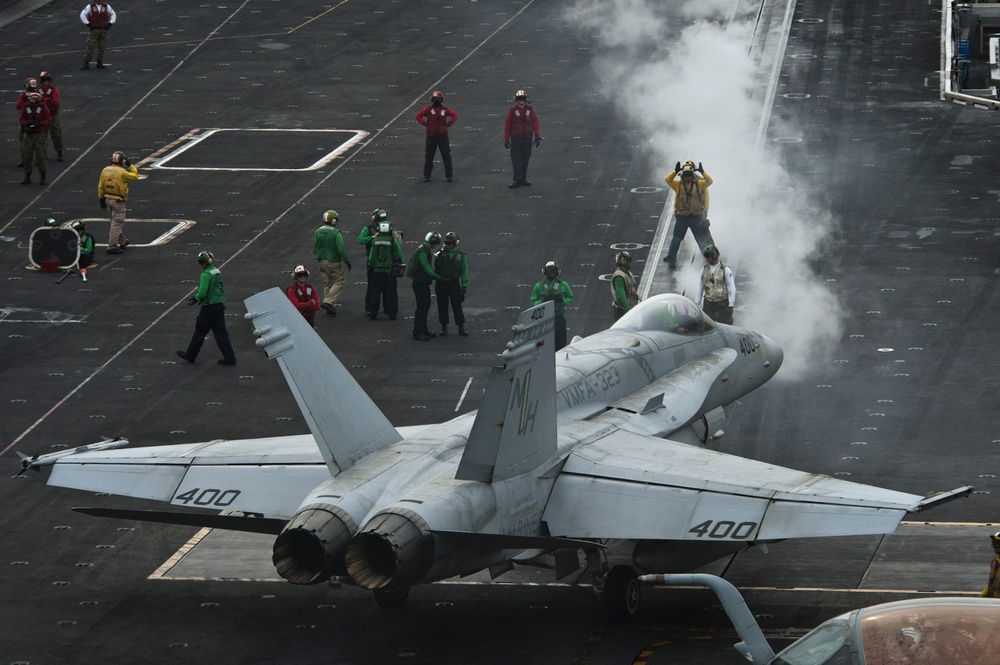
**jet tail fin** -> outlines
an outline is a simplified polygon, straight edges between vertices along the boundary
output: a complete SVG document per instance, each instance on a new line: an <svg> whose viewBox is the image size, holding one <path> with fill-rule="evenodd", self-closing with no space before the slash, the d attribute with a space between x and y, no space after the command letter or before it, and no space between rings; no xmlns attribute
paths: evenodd
<svg viewBox="0 0 1000 665"><path fill-rule="evenodd" d="M519 475L541 464L554 454L557 445L555 389L554 306L548 302L523 311L513 329L514 337L502 354L504 366L494 368L489 378L483 400L470 433L464 454L456 474L457 479L491 482Z"/></svg>
<svg viewBox="0 0 1000 665"><path fill-rule="evenodd" d="M388 420L279 288L274 288L249 297L244 302L248 312L244 317L253 322L256 345L264 350L267 357L277 361L329 469L334 476L369 454L401 440L401 435Z"/></svg>

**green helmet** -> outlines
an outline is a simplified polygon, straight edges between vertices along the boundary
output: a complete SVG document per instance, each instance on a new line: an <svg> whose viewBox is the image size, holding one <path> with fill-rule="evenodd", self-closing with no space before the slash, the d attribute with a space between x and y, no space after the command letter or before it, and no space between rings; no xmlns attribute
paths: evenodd
<svg viewBox="0 0 1000 665"><path fill-rule="evenodd" d="M388 221L388 216L386 210L379 208L373 210L371 217L372 222L377 223Z"/></svg>
<svg viewBox="0 0 1000 665"><path fill-rule="evenodd" d="M632 263L632 258L629 252L625 251L620 251L616 256L616 265L620 265L623 263Z"/></svg>
<svg viewBox="0 0 1000 665"><path fill-rule="evenodd" d="M437 232L428 232L425 237L425 242L432 246L435 246L441 243L441 235Z"/></svg>
<svg viewBox="0 0 1000 665"><path fill-rule="evenodd" d="M323 222L330 224L335 224L339 218L338 213L334 210L329 210L323 213Z"/></svg>
<svg viewBox="0 0 1000 665"><path fill-rule="evenodd" d="M50 217L45 220L45 226L56 226L58 225L57 221L53 218Z"/></svg>
<svg viewBox="0 0 1000 665"><path fill-rule="evenodd" d="M86 229L85 228L85 224L83 221L77 220L79 221L75 221L71 224L71 228L78 231Z"/></svg>
<svg viewBox="0 0 1000 665"><path fill-rule="evenodd" d="M210 251L204 250L206 251L201 251L198 255L198 263L213 264L214 262L214 254Z"/></svg>

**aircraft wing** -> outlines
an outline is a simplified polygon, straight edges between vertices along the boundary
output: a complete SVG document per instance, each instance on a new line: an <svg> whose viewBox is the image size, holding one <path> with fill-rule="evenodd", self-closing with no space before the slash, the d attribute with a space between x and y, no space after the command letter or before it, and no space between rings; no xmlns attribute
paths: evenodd
<svg viewBox="0 0 1000 665"><path fill-rule="evenodd" d="M81 453L61 458L53 464L50 485L166 502L176 506L247 512L274 516L291 517L311 490L331 476L312 434L301 435L134 448ZM427 426L399 427L401 434L411 437Z"/></svg>
<svg viewBox="0 0 1000 665"><path fill-rule="evenodd" d="M767 541L794 538L891 533L908 511L919 509L923 497L807 473L671 441L618 430L575 449L566 460L555 483L543 515L552 535L574 538L603 538L704 541Z"/></svg>

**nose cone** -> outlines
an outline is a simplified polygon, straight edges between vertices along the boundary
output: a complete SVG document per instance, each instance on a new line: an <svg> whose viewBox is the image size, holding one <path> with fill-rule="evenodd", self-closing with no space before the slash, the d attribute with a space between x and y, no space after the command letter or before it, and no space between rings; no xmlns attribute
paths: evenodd
<svg viewBox="0 0 1000 665"><path fill-rule="evenodd" d="M779 344L773 339L765 335L760 335L761 339L761 349L764 359L764 368L769 372L769 377L773 377L783 363L784 355L783 350Z"/></svg>

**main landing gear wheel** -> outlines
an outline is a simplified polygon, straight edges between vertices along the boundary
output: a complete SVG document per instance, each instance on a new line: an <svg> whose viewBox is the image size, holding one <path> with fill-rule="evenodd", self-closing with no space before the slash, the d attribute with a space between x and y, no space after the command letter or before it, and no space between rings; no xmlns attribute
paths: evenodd
<svg viewBox="0 0 1000 665"><path fill-rule="evenodd" d="M637 574L631 566L625 565L619 565L611 568L605 579L602 594L602 599L610 620L615 623L622 623L632 620L638 613L641 597L641 587Z"/></svg>
<svg viewBox="0 0 1000 665"><path fill-rule="evenodd" d="M390 589L377 589L373 590L374 597L378 605L383 608L391 609L395 609L403 606L408 597L409 591L409 587L399 587Z"/></svg>

